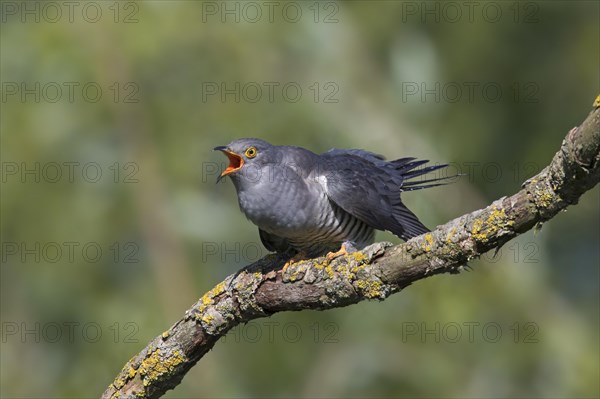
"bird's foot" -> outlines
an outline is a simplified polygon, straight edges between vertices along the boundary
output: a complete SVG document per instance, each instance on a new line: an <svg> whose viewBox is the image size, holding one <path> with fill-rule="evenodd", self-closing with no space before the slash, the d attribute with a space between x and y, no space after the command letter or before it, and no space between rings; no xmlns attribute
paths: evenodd
<svg viewBox="0 0 600 399"><path fill-rule="evenodd" d="M283 274L291 264L295 263L295 260L293 259L291 259L287 261L283 266L281 270Z"/></svg>
<svg viewBox="0 0 600 399"><path fill-rule="evenodd" d="M357 250L352 243L348 242L343 242L340 249L339 250L335 252L331 252L327 253L326 258L326 259L330 261L338 257L350 254L351 253L356 252Z"/></svg>
<svg viewBox="0 0 600 399"><path fill-rule="evenodd" d="M307 255L306 253L301 251L302 252L299 252L291 258L283 265L282 269L281 269L283 274L284 273L290 265L300 262L300 261L308 259Z"/></svg>

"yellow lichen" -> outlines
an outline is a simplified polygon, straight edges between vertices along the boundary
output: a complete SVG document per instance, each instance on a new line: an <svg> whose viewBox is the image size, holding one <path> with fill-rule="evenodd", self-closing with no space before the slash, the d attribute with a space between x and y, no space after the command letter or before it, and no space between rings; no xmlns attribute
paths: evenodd
<svg viewBox="0 0 600 399"><path fill-rule="evenodd" d="M515 223L507 217L504 209L499 209L494 207L486 220L476 219L472 225L471 232L472 237L479 241L484 242L489 241L490 237L505 227L511 226Z"/></svg>
<svg viewBox="0 0 600 399"><path fill-rule="evenodd" d="M222 282L218 284L214 287L214 288L207 292L201 299L201 305L199 308L199 312L203 312L206 308L214 303L214 298L219 295L225 291L225 284L226 283Z"/></svg>
<svg viewBox="0 0 600 399"><path fill-rule="evenodd" d="M219 295L225 291L225 283L223 282L221 282L215 286L209 293L213 298L218 295Z"/></svg>
<svg viewBox="0 0 600 399"><path fill-rule="evenodd" d="M456 232L457 228L455 226L450 232L447 237L446 240L447 243L451 243L453 237Z"/></svg>
<svg viewBox="0 0 600 399"><path fill-rule="evenodd" d="M426 243L421 245L421 247L425 252L429 252L432 250L434 241L431 233L427 233L429 234L426 234L424 238L425 238Z"/></svg>
<svg viewBox="0 0 600 399"><path fill-rule="evenodd" d="M209 324L214 320L214 316L206 314L204 314L203 316L202 314L201 321L202 321L207 324Z"/></svg>
<svg viewBox="0 0 600 399"><path fill-rule="evenodd" d="M125 384L125 381L119 377L114 382L115 387L118 389L122 388Z"/></svg>
<svg viewBox="0 0 600 399"><path fill-rule="evenodd" d="M358 280L355 282L355 286L360 289L363 295L369 298L383 298L384 296L381 290L383 284L379 281L373 280Z"/></svg>
<svg viewBox="0 0 600 399"><path fill-rule="evenodd" d="M545 191L540 191L542 192L537 193L537 201L536 205L539 207L547 208L551 205L553 198L552 194L549 193Z"/></svg>
<svg viewBox="0 0 600 399"><path fill-rule="evenodd" d="M314 266L316 269L320 269L320 270L325 268L328 265L325 263L316 262L315 261Z"/></svg>
<svg viewBox="0 0 600 399"><path fill-rule="evenodd" d="M347 264L339 264L336 269L336 271L347 279L349 280L353 280L355 278L355 274L349 269Z"/></svg>
<svg viewBox="0 0 600 399"><path fill-rule="evenodd" d="M158 379L162 375L169 373L177 366L185 361L185 357L177 349L172 355L165 358L160 349L156 349L142 361L138 372L143 376L143 385L147 386Z"/></svg>
<svg viewBox="0 0 600 399"><path fill-rule="evenodd" d="M325 268L325 271L328 275L330 279L333 279L334 275L334 273L333 269L331 265L327 265Z"/></svg>
<svg viewBox="0 0 600 399"><path fill-rule="evenodd" d="M484 224L485 223L481 220L477 219L473 224L471 231L471 235L475 238L479 240L482 240L487 238L485 235L480 233Z"/></svg>
<svg viewBox="0 0 600 399"><path fill-rule="evenodd" d="M128 375L129 379L133 379L131 378L135 377L136 373L137 373L136 369L134 369L131 365L128 370Z"/></svg>
<svg viewBox="0 0 600 399"><path fill-rule="evenodd" d="M595 100L593 104L594 107L600 107L600 95L598 95Z"/></svg>
<svg viewBox="0 0 600 399"><path fill-rule="evenodd" d="M297 269L290 275L289 280L289 281L293 282L299 279L300 273L303 271L301 270Z"/></svg>
<svg viewBox="0 0 600 399"><path fill-rule="evenodd" d="M354 266L350 269L351 271L351 272L355 274L362 269L366 268L365 267L364 263L359 265Z"/></svg>
<svg viewBox="0 0 600 399"><path fill-rule="evenodd" d="M331 265L332 259L323 258L323 262L314 262L313 267L318 270L324 270L327 275L326 278L333 279L335 276L335 272L337 272L349 280L353 280L356 278L356 274L360 269L365 267L365 265L368 261L368 257L361 252L357 251L343 256L346 262L334 262L336 267L335 268ZM294 274L289 279L293 281Z"/></svg>
<svg viewBox="0 0 600 399"><path fill-rule="evenodd" d="M362 264L362 263L366 263L368 260L367 256L365 255L361 252L355 252L350 255L359 263Z"/></svg>
<svg viewBox="0 0 600 399"><path fill-rule="evenodd" d="M169 336L169 331L167 330L168 331L164 331L161 336L162 336L162 339L167 339Z"/></svg>
<svg viewBox="0 0 600 399"><path fill-rule="evenodd" d="M111 399L115 398L120 397L121 393L120 388L115 387L115 385L114 384L110 384L108 388L111 389L115 389L115 393L114 391L112 395L111 394Z"/></svg>
<svg viewBox="0 0 600 399"><path fill-rule="evenodd" d="M210 291L204 295L200 300L202 304L200 305L199 310L201 312L203 312L206 308L214 303L214 302L211 296L210 295Z"/></svg>

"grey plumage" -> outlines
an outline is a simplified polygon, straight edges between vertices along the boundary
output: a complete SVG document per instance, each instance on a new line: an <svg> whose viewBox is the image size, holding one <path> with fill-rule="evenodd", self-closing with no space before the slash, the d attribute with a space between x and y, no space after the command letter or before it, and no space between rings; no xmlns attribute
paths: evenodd
<svg viewBox="0 0 600 399"><path fill-rule="evenodd" d="M373 242L375 230L387 230L405 240L429 231L402 202L400 196L401 192L431 187L446 183L449 177L439 177L423 180L410 180L448 165L435 165L416 169L427 162L408 157L386 162L381 155L358 149L333 149L319 155L300 147L284 146L274 146L262 140L249 138L236 140L226 146L214 148L225 152L231 163L220 177L229 176L233 182L237 192L240 209L258 227L261 240L268 250L280 252L290 249L315 254L346 242L359 249Z"/></svg>

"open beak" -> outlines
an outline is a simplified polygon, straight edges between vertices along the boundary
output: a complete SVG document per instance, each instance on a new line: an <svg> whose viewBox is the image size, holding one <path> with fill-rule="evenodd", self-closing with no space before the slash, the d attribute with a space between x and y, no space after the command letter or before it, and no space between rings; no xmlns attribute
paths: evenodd
<svg viewBox="0 0 600 399"><path fill-rule="evenodd" d="M222 152L226 155L229 160L229 164L227 168L223 171L217 179L217 184L224 177L241 169L244 164L243 158L239 155L235 153L228 150L226 146L218 146L212 150L218 150Z"/></svg>

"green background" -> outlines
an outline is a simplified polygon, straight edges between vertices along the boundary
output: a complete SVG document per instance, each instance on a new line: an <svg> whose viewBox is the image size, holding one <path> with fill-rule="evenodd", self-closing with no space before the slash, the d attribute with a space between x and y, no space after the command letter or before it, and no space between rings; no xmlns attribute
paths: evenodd
<svg viewBox="0 0 600 399"><path fill-rule="evenodd" d="M405 203L431 228L514 192L550 161L568 130L584 120L599 89L599 2L590 1L550 2L437 3L433 2L275 2L271 16L266 2L203 3L191 1L101 2L74 4L73 14L59 1L61 16L44 2L28 2L33 14L24 13L21 2L2 2L1 47L1 147L2 169L1 216L1 396L9 398L63 398L98 397L125 362L174 322L203 293L230 274L266 253L255 228L239 211L232 183L215 184L217 169L224 167L225 158L211 149L240 137L259 137L277 144L301 145L319 153L333 147L368 149L391 158L411 156L449 163L467 175L451 186L404 194ZM599 397L599 191L597 187L541 228L507 244L495 259L490 255L471 263L473 270L458 276L443 275L421 281L389 299L323 312L283 313L236 328L191 370L180 385L165 397ZM378 233L377 239L400 242L389 233Z"/></svg>

